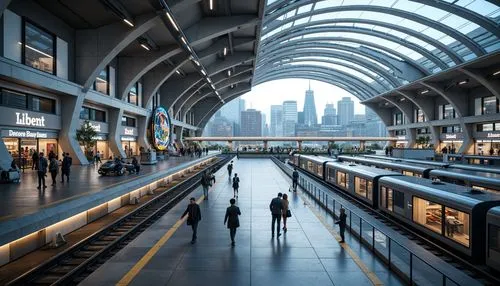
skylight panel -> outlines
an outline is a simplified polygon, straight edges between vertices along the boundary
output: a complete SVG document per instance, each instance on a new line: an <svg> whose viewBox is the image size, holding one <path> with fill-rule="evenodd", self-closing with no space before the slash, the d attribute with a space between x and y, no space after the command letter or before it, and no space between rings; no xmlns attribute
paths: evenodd
<svg viewBox="0 0 500 286"><path fill-rule="evenodd" d="M454 4L455 5L461 6L477 13L481 15L486 16L491 18L495 18L500 12L500 6L494 5L494 4L484 0L461 0Z"/></svg>
<svg viewBox="0 0 500 286"><path fill-rule="evenodd" d="M313 4L307 4L309 5L305 5L298 8L298 10L297 14L300 14L311 11L312 5Z"/></svg>

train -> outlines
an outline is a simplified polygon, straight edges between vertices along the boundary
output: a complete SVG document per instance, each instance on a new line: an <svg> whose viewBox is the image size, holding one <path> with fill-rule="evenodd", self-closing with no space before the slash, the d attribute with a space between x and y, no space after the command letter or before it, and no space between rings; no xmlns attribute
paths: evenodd
<svg viewBox="0 0 500 286"><path fill-rule="evenodd" d="M290 158L289 163L329 185L333 186L364 204L389 216L447 247L455 253L459 252L464 257L475 264L484 264L500 272L500 194L478 190L467 186L463 186L418 176L409 176L392 169L377 168L352 162L341 161L332 158L295 154ZM414 170L431 177L432 170L427 171L423 168Z"/></svg>
<svg viewBox="0 0 500 286"><path fill-rule="evenodd" d="M500 194L500 173L490 172L492 169L496 172L495 168L491 168L478 166L466 166L462 164L446 164L442 163L417 160L407 160L387 157L387 160L378 156L346 156L342 155L337 158L339 161L348 162L396 171L405 175L410 176L422 177L429 179L438 179L442 181L459 185L470 187L479 190L492 192Z"/></svg>

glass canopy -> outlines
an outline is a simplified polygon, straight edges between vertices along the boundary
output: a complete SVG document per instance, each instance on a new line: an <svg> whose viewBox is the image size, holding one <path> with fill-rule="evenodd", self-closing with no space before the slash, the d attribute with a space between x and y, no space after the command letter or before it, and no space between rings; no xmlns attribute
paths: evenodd
<svg viewBox="0 0 500 286"><path fill-rule="evenodd" d="M500 5L494 0L303 0L268 0L264 15L254 84L274 79L297 76L308 78L315 77L350 90L361 99L366 99L418 79L447 69L500 49Z"/></svg>

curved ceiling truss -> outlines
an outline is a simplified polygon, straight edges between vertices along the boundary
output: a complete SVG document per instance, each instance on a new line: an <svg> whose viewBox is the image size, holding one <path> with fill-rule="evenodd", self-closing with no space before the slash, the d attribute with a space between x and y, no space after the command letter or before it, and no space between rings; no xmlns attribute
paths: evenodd
<svg viewBox="0 0 500 286"><path fill-rule="evenodd" d="M270 0L265 10L253 85L276 79L296 77L316 79L333 84L354 93L361 100L367 99L413 81L463 63L467 61L497 50L500 42L500 18L497 14L500 8L494 1L482 0L470 1L466 4L441 0L398 0L378 1L368 0L356 1L356 5L350 5L351 1L324 0L306 0L296 1L282 0L274 1Z"/></svg>

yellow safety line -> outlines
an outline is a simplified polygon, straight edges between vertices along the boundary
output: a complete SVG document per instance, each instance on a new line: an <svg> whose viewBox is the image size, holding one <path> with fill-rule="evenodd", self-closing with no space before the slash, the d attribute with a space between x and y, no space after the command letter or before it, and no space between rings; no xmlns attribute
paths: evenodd
<svg viewBox="0 0 500 286"><path fill-rule="evenodd" d="M364 264L360 258L349 246L346 242L344 243L339 243L344 250L351 256L353 260L375 286L380 286L384 285L383 283L377 276L373 271L369 270L365 264ZM318 212L307 204L309 208L316 216L321 222L328 231L334 236L336 240L340 242L341 238L334 228L328 224ZM303 195L299 193L299 195L303 201L307 201L306 200Z"/></svg>
<svg viewBox="0 0 500 286"><path fill-rule="evenodd" d="M129 285L132 281L140 272L147 264L153 257L173 235L184 222L187 218L187 215L183 218L178 220L162 237L134 266L128 271L116 285L121 286ZM199 204L205 199L203 194L195 203Z"/></svg>

